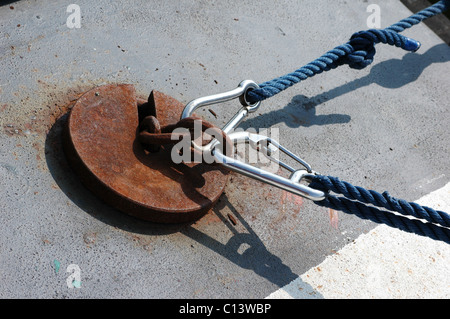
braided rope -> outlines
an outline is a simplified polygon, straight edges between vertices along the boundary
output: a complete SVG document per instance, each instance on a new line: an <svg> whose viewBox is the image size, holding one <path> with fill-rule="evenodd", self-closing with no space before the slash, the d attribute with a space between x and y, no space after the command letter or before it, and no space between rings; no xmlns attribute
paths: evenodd
<svg viewBox="0 0 450 319"><path fill-rule="evenodd" d="M399 199L390 196L388 192L381 193L371 190L367 190L361 187L355 186L331 176L315 175L309 186L326 192L332 192L343 195L340 197L330 194L322 201L316 202L318 205L354 214L361 218L371 220L377 223L383 223L389 226L420 235L444 241L450 243L450 223L450 215L444 212L435 210L429 207ZM396 212L406 216L412 216L418 219L412 219L392 213ZM381 210L375 207L382 207L391 211ZM419 219L428 221L422 223ZM375 206L369 206L365 204L370 204Z"/></svg>
<svg viewBox="0 0 450 319"><path fill-rule="evenodd" d="M450 227L450 215L444 212L435 210L429 207L423 206L413 202L408 202L404 200L393 197L387 192L379 193L372 190L367 190L358 186L354 186L347 182L342 181L338 178L330 176L316 175L313 179L311 187L340 194L346 198L351 200L355 200L363 203L370 204L403 214L426 220L431 223L438 224L445 227Z"/></svg>
<svg viewBox="0 0 450 319"><path fill-rule="evenodd" d="M329 194L325 200L316 202L318 205L354 214L363 219L367 219L406 231L411 232L450 243L450 216L444 212L414 203L392 197L388 192L380 193L349 184L334 177L316 175L309 186L327 192L333 191L345 197L339 197ZM360 70L371 64L376 53L375 45L379 43L387 44L401 48L407 51L414 52L420 48L420 43L399 33L421 22L426 19L446 11L450 6L450 0L442 0L435 4L382 30L372 29L354 33L348 42L329 51L317 59L291 73L260 84L258 89L248 90L246 99L252 104L269 98L294 85L310 77L346 64L351 68ZM424 222L391 213L395 212L425 220ZM378 209L373 206L389 209L391 212ZM375 205L370 207L364 204Z"/></svg>
<svg viewBox="0 0 450 319"><path fill-rule="evenodd" d="M428 18L446 11L450 6L450 0L442 0L437 3L429 7L382 30L374 29L358 32L353 35L347 43L336 47L315 60L293 72L263 83L259 85L259 89L250 90L247 94L247 99L251 104L271 97L292 86L317 74L334 69L343 64L348 64L350 68L359 69L363 69L372 63L376 52L375 45L379 43L387 44L401 48L407 51L416 51L420 48L420 43L398 33L419 23Z"/></svg>
<svg viewBox="0 0 450 319"><path fill-rule="evenodd" d="M353 214L362 219L367 219L379 224L384 224L388 226L419 235L428 237L435 240L440 240L450 244L450 229L426 222L415 219L411 219L403 216L397 215L387 211L381 210L375 207L365 205L359 202L353 201L346 198L330 195L324 200L316 203L317 205L333 209L342 211L349 214Z"/></svg>

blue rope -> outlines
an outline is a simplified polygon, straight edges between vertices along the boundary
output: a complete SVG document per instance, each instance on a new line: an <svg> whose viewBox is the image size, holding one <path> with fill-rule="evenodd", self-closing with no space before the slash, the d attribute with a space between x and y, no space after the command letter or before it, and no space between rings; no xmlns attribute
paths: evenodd
<svg viewBox="0 0 450 319"><path fill-rule="evenodd" d="M252 103L264 100L273 96L301 81L320 73L334 69L344 64L348 64L350 68L361 70L372 63L376 52L375 45L379 43L387 44L401 48L407 51L414 52L420 48L421 43L398 33L419 23L428 18L446 11L450 6L450 0L442 0L437 3L429 7L382 30L372 29L355 33L346 44L341 45L329 51L320 57L297 70L291 73L263 83L259 85L259 89L250 90L247 94L247 100Z"/></svg>
<svg viewBox="0 0 450 319"><path fill-rule="evenodd" d="M388 192L380 193L352 185L346 182L340 181L337 177L317 175L312 180L309 186L313 188L322 190L328 194L325 200L316 202L318 205L354 214L362 218L371 220L377 223L381 223L410 232L436 239L442 240L450 244L450 217L447 213L414 203L392 197ZM407 51L414 52L420 48L420 43L399 33L421 22L426 19L446 11L450 6L450 0L442 0L435 4L382 30L372 29L353 34L348 42L329 51L317 59L291 73L261 84L259 89L250 90L247 94L247 100L252 103L267 99L301 81L320 73L334 69L347 63L351 69L363 69L372 63L376 53L375 45L379 43L387 44L401 48ZM408 216L412 216L418 219L412 219L392 213L394 212ZM333 192L344 196L331 195L329 192ZM390 211L381 210L376 207L384 208Z"/></svg>
<svg viewBox="0 0 450 319"><path fill-rule="evenodd" d="M355 186L331 176L315 175L309 186L326 192L333 192L344 196L337 196L332 194L328 194L326 199L315 203L321 206L342 211L346 213L353 214L363 219L368 219L377 223L381 223L409 232L443 241L450 244L450 215L444 212L435 210L426 206L422 206L416 203L394 198L386 192L381 194L372 190L367 190L361 187ZM417 219L412 219L392 213L397 212L406 216L413 216ZM389 211L381 210L375 207L380 207L388 209ZM423 219L427 221L426 223L418 219Z"/></svg>
<svg viewBox="0 0 450 319"><path fill-rule="evenodd" d="M320 206L342 211L349 214L353 214L362 219L367 219L379 224L383 224L408 232L428 237L435 240L440 240L449 244L450 244L450 229L432 223L426 222L416 219L412 219L386 211L355 201L350 200L344 197L340 197L333 195L328 195L326 199L315 203Z"/></svg>
<svg viewBox="0 0 450 319"><path fill-rule="evenodd" d="M347 199L362 202L360 203L370 204L403 214L426 220L431 223L438 224L445 227L450 227L450 215L444 212L435 210L431 208L414 203L392 197L388 192L381 193L371 190L367 190L361 187L354 186L335 177L330 176L316 175L313 179L311 187L328 192L330 191L342 195Z"/></svg>

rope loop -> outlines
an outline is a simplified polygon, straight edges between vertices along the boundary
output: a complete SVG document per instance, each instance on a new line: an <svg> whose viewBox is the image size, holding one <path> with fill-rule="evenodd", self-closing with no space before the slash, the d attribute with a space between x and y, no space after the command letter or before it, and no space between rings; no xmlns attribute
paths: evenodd
<svg viewBox="0 0 450 319"><path fill-rule="evenodd" d="M382 30L374 29L363 31L355 32L350 39L349 44L354 51L343 58L345 58L345 62L351 68L360 70L368 66L373 62L376 52L375 45L379 43L387 44L401 48L407 51L417 51L420 47L420 42L414 40L399 34L394 31L386 29Z"/></svg>

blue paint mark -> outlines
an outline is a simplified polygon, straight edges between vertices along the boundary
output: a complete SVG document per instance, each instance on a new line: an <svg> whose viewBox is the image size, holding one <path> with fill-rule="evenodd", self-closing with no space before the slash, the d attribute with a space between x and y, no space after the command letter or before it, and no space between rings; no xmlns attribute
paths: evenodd
<svg viewBox="0 0 450 319"><path fill-rule="evenodd" d="M59 271L60 267L60 263L59 261L55 259L54 261L55 271L56 275Z"/></svg>

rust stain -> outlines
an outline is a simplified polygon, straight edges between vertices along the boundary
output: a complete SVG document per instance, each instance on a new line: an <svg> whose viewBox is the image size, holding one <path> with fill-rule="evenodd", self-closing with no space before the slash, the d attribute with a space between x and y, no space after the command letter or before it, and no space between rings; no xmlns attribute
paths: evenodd
<svg viewBox="0 0 450 319"><path fill-rule="evenodd" d="M4 113L0 119L5 133L10 136L26 136L37 135L38 140L42 143L49 130L56 121L58 119L67 112L82 92L84 88L77 86L64 90L59 89L56 84L53 85L39 79L37 81L38 87L38 91L28 91L27 88L21 88L21 90L12 94L17 97L17 102L13 102L0 106L0 112Z"/></svg>
<svg viewBox="0 0 450 319"><path fill-rule="evenodd" d="M41 238L41 239L43 243L49 245L47 244L51 244L51 240L50 242L49 240L45 238Z"/></svg>
<svg viewBox="0 0 450 319"><path fill-rule="evenodd" d="M338 213L337 211L330 208L328 210L330 222L331 227L335 228L333 229L338 229Z"/></svg>
<svg viewBox="0 0 450 319"><path fill-rule="evenodd" d="M267 231L269 235L277 236L287 231L294 231L303 220L302 216L299 212L303 203L303 198L237 173L231 172L227 186L225 190L226 196L223 203L218 204L216 210L216 214L220 214L226 218L229 211L238 213L246 222L263 222L267 227ZM221 222L223 219L214 218L217 222ZM203 219L199 222L203 224Z"/></svg>
<svg viewBox="0 0 450 319"><path fill-rule="evenodd" d="M86 243L84 244L90 245L94 244L97 238L97 233L95 232L88 232L84 234L83 235L83 241Z"/></svg>
<svg viewBox="0 0 450 319"><path fill-rule="evenodd" d="M22 134L22 129L18 128L17 125L9 123L3 126L4 128L4 132L9 136L23 135Z"/></svg>
<svg viewBox="0 0 450 319"><path fill-rule="evenodd" d="M282 192L281 201L281 205L283 205L284 206L286 202L292 203L294 206L298 206L300 211L300 208L303 204L303 198L294 194L291 193L283 190Z"/></svg>
<svg viewBox="0 0 450 319"><path fill-rule="evenodd" d="M278 227L281 225L285 225L291 231L295 229L296 225L295 221L296 221L302 205L303 205L303 198L289 192L282 190L280 190L281 193L279 202L280 206L278 210L279 214L275 217L272 223Z"/></svg>
<svg viewBox="0 0 450 319"><path fill-rule="evenodd" d="M125 233L125 237L129 240L137 247L139 247L143 249L148 252L152 252L153 249L151 243L152 245L152 239L148 236L142 235L138 235L131 233Z"/></svg>

